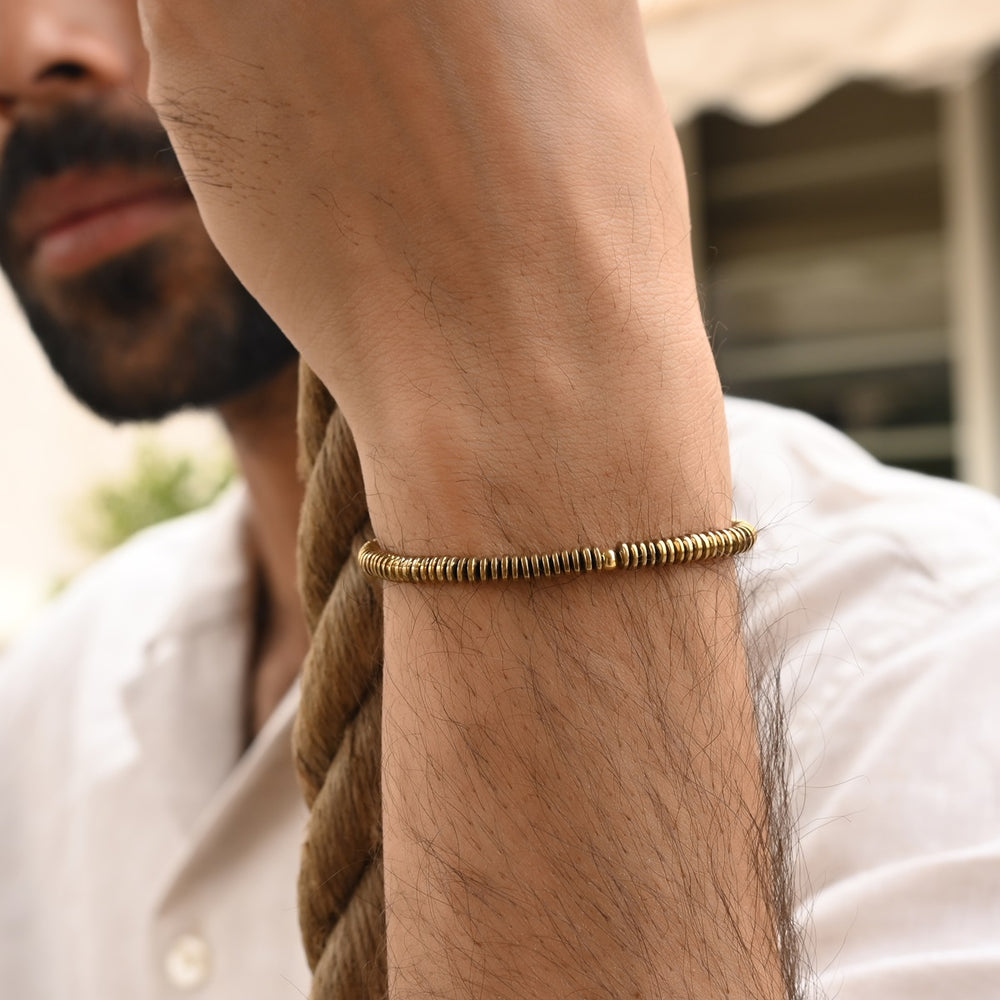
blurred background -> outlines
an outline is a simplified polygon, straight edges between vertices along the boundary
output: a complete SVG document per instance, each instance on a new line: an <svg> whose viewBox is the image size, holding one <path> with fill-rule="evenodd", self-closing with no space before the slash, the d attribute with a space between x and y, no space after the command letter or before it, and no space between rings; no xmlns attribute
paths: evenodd
<svg viewBox="0 0 1000 1000"><path fill-rule="evenodd" d="M5 282L0 280L0 477L0 650L79 569L137 529L208 500L231 473L231 462L221 428L209 414L183 414L154 427L150 425L111 427L74 401L55 376L16 307Z"/></svg>
<svg viewBox="0 0 1000 1000"><path fill-rule="evenodd" d="M886 462L964 480L1000 494L1000 37L1000 2L977 0L645 0L643 5L653 66L679 129L688 164L695 251L706 318L728 391L805 409L843 430ZM82 566L141 526L209 501L234 475L222 433L211 416L186 414L157 427L109 428L72 401L52 374L4 287L0 287L0 476L0 647Z"/></svg>
<svg viewBox="0 0 1000 1000"><path fill-rule="evenodd" d="M886 462L967 481L1000 494L1000 118L1000 3L965 0L654 0L648 6L648 31L654 67L680 127L689 173L696 252L705 314L727 390L808 410L839 427Z"/></svg>

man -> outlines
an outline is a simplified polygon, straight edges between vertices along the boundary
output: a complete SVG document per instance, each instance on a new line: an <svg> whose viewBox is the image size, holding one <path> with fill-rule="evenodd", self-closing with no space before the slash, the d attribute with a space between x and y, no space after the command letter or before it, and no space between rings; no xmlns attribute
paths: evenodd
<svg viewBox="0 0 1000 1000"><path fill-rule="evenodd" d="M153 95L172 127L213 236L335 394L358 437L376 532L387 545L418 554L521 551L721 525L731 511L727 452L691 287L677 162L640 57L635 15L598 4L572 25L554 4L481 4L412 18L413 5L244 11L221 3L145 5L154 60ZM682 567L541 586L386 590L386 856L390 967L397 995L784 995L766 903L774 873L747 843L765 824L728 574ZM251 560L261 566L256 605L249 603L235 512L226 508L147 536L91 575L13 657L2 678L5 889L2 982L23 996L278 995L308 986L291 917L294 856L303 814L295 802L286 731L295 693L270 714L297 651L287 597L294 522L289 376L278 351L248 379L191 400L221 407L246 473ZM995 943L998 742L988 710L998 581L976 547L1000 541L994 502L964 490L881 469L836 435L801 417L735 404L729 410L736 510L770 529L747 567L751 658L766 666L780 650L801 801L801 903L814 911L816 971L843 997L990 996L1000 963ZM202 238L188 209L145 182L141 157L119 164L124 207L93 199L49 228L32 223L31 185L9 157L39 123L95 108L100 135L120 121L145 121L146 68L132 9L121 0L73 5L2 0L6 216L3 258L43 337L47 301L74 357L104 327L112 331L107 367L156 353L156 390L187 360L177 316L212 313L217 284L192 308L184 265ZM106 266L149 293L122 331ZM943 509L977 538L927 531ZM50 182L73 194L75 164L59 161ZM200 325L199 336L245 335L243 322ZM620 144L614 152L592 138L606 129ZM256 709L244 724L248 675ZM96 302L98 330L80 332Z"/></svg>
<svg viewBox="0 0 1000 1000"><path fill-rule="evenodd" d="M139 909L149 912L167 892L182 898L186 870L197 865L207 837L194 824L241 786L248 802L267 785L269 771L280 769L291 814L284 819L293 844L303 823L291 774L287 732L294 704L273 720L268 754L255 744L256 767L243 757L244 779L231 773L245 748L273 713L295 680L308 642L295 587L295 534L302 489L295 469L296 354L211 246L157 117L137 97L143 58L134 4L91 4L82 19L65 4L5 4L2 11L3 92L0 256L47 354L72 391L95 411L113 420L153 419L184 406L213 406L225 423L242 471L246 490L172 537L164 535L114 583L116 611L102 623L103 597L73 598L38 635L44 651L16 650L9 660L44 664L32 684L67 667L68 701L103 700L124 728L116 752L133 757L132 712L158 715L156 727L142 736L142 766L116 788L104 787L100 820L88 807L65 820L22 812L23 824L3 823L5 864L16 863L25 881L8 880L3 905L4 987L36 997L71 987L85 995L124 995L149 974L148 948L157 947L156 974L192 984L199 974L194 932L206 933L209 916L195 913L188 924L174 905L149 941L149 925L132 938ZM301 985L308 983L291 909L294 905L295 851L270 878L270 907L285 935L267 928L265 949L249 941L240 974L248 985L260 974L253 955L267 954L266 975L278 969ZM37 961L36 936L60 933L51 915L27 902L57 892L68 950L53 960ZM92 738L108 748L106 723L81 728L55 711L46 724L70 733L83 761ZM134 856L117 845L142 814L149 825L133 832L143 849ZM97 848L108 863L77 865L66 854ZM100 943L79 934L99 916L108 928ZM29 706L8 690L7 705L24 726ZM158 802L142 804L142 787L159 787ZM242 811L228 820L231 831L250 821ZM3 682L17 685L17 667L12 665ZM57 828L73 830L71 851ZM274 948L294 959L274 963ZM106 635L85 653L96 631ZM90 789L100 774L80 778Z"/></svg>

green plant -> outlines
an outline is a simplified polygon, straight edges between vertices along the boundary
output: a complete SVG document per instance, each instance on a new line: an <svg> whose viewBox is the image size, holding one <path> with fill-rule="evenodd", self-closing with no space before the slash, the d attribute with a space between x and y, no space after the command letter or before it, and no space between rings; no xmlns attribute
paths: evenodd
<svg viewBox="0 0 1000 1000"><path fill-rule="evenodd" d="M172 453L148 437L138 444L131 467L121 478L93 486L73 519L73 533L84 548L95 555L102 554L119 545L138 531L160 522L198 509L212 502L235 478L236 473L233 458Z"/></svg>

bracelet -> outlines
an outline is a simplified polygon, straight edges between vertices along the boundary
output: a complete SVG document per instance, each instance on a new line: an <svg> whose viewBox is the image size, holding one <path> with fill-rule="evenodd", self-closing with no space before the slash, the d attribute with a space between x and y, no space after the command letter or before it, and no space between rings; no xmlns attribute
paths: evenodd
<svg viewBox="0 0 1000 1000"><path fill-rule="evenodd" d="M401 555L384 549L374 540L366 541L360 548L357 558L363 572L370 577L394 582L478 582L494 580L525 579L698 561L731 556L748 551L756 542L757 530L745 521L734 521L730 528L701 532L665 539L621 544L616 548L587 547L521 556L475 557L436 556L420 557Z"/></svg>

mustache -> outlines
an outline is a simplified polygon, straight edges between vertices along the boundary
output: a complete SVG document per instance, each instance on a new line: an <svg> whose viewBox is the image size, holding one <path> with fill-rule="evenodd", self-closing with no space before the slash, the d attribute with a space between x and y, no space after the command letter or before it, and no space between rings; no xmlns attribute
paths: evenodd
<svg viewBox="0 0 1000 1000"><path fill-rule="evenodd" d="M0 163L0 220L7 218L23 193L35 183L74 169L97 169L111 167L124 167L158 171L187 188L177 156L164 129L157 121L130 119L111 113L98 101L63 106L43 119L27 120L16 125L9 134Z"/></svg>

